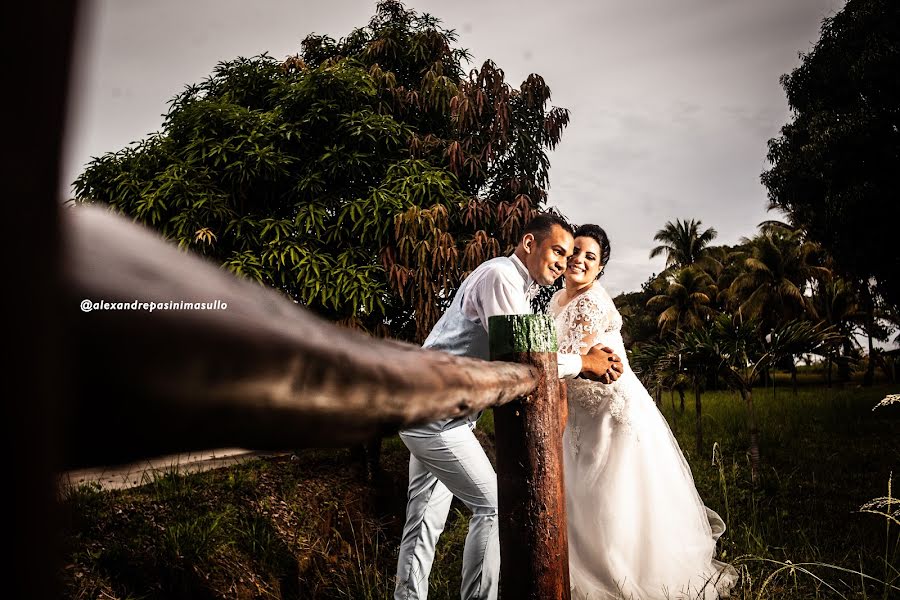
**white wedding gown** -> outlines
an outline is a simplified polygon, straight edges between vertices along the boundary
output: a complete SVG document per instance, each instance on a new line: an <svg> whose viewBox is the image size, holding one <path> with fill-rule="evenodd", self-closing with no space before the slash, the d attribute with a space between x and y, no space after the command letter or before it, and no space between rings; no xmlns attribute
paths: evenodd
<svg viewBox="0 0 900 600"><path fill-rule="evenodd" d="M609 295L598 282L564 306L559 306L563 290L554 295L548 308L555 321L560 352L583 354L598 342L610 347L622 358L624 371L617 381L609 385L582 379L568 380L568 421L564 436L564 466L567 507L570 574L573 600L610 600L623 598L636 600L713 599L726 596L738 577L734 568L713 558L716 541L726 528L720 516L704 506L698 494L689 467L663 416L628 364L621 334L622 319Z"/></svg>

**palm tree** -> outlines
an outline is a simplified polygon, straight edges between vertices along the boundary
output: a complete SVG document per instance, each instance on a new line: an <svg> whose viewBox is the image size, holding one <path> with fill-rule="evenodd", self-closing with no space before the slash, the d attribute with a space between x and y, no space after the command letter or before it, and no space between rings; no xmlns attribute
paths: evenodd
<svg viewBox="0 0 900 600"><path fill-rule="evenodd" d="M711 304L718 291L710 276L699 268L689 267L678 271L670 281L666 291L649 299L647 304L648 308L659 311L658 324L661 334L676 333L701 326L716 314Z"/></svg>
<svg viewBox="0 0 900 600"><path fill-rule="evenodd" d="M713 303L713 307L719 312L725 312L731 304L730 299L730 286L737 277L744 273L746 269L744 263L749 254L746 247L742 246L711 246L706 248L702 256L696 261L695 266L707 273L714 281L719 291Z"/></svg>
<svg viewBox="0 0 900 600"><path fill-rule="evenodd" d="M785 222L777 220L767 220L759 223L757 227L762 234L767 235L773 233L796 233L802 230L801 228Z"/></svg>
<svg viewBox="0 0 900 600"><path fill-rule="evenodd" d="M745 272L736 277L729 288L729 293L737 307L737 312L745 317L762 319L769 328L807 313L815 317L815 310L805 293L810 282L817 278L825 278L831 275L827 268L814 264L814 255L820 250L816 244L803 240L801 232L774 228L746 242L750 245L750 254L744 261Z"/></svg>
<svg viewBox="0 0 900 600"><path fill-rule="evenodd" d="M865 322L867 316L866 312L861 309L859 297L852 285L844 279L838 278L834 278L819 282L811 298L812 303L818 316L825 324L833 327L839 333L841 340L840 346L844 348L844 356L840 357L839 362L842 366L841 371L847 371L849 367L849 350L853 341L854 328L858 325ZM832 368L835 358L830 352L827 358L827 383L831 388L832 378Z"/></svg>
<svg viewBox="0 0 900 600"><path fill-rule="evenodd" d="M802 231L777 222L763 222L759 228L765 232L750 240L744 240L749 246L749 255L744 261L744 271L734 279L727 294L739 314L746 318L759 319L767 332L786 322L806 316L816 318L816 312L807 293L813 281L830 277L832 271L821 265L820 248L817 244L804 240ZM784 357L784 363L793 367L794 357ZM763 380L768 381L769 368L765 367Z"/></svg>
<svg viewBox="0 0 900 600"><path fill-rule="evenodd" d="M702 223L700 220L684 220L676 219L675 223L667 222L664 227L655 234L654 239L662 243L651 250L650 259L666 253L666 267L674 269L685 267L693 264L703 255L704 250L717 235L716 229L710 228L700 232Z"/></svg>

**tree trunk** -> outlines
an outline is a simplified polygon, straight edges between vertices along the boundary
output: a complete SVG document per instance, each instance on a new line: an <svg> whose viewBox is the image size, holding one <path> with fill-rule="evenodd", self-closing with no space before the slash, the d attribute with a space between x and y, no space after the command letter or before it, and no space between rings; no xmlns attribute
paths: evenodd
<svg viewBox="0 0 900 600"><path fill-rule="evenodd" d="M686 409L685 406L685 390L679 387L678 391L680 398L680 414L684 414Z"/></svg>
<svg viewBox="0 0 900 600"><path fill-rule="evenodd" d="M365 480L369 483L374 483L379 480L382 474L380 462L381 452L381 438L376 438L364 444L354 445L349 448L351 461L364 476Z"/></svg>
<svg viewBox="0 0 900 600"><path fill-rule="evenodd" d="M661 410L662 394L662 389L660 385L655 386L655 400L657 407L657 408Z"/></svg>
<svg viewBox="0 0 900 600"><path fill-rule="evenodd" d="M798 394L798 372L796 364L792 366L791 376L793 395L796 397Z"/></svg>
<svg viewBox="0 0 900 600"><path fill-rule="evenodd" d="M703 448L702 414L701 388L698 383L694 388L695 400L696 422L695 438L697 455L700 456L702 452Z"/></svg>
<svg viewBox="0 0 900 600"><path fill-rule="evenodd" d="M850 358L852 351L852 347L849 338L844 340L842 347L842 360L838 362L837 366L838 368L838 379L842 384L848 382L851 376L850 363Z"/></svg>
<svg viewBox="0 0 900 600"><path fill-rule="evenodd" d="M875 369L875 362L873 338L873 328L871 322L867 328L868 338L868 362L866 371L863 382L863 387L868 387L873 386Z"/></svg>
<svg viewBox="0 0 900 600"><path fill-rule="evenodd" d="M826 380L828 389L832 387L832 371L833 361L831 355L829 354L827 361Z"/></svg>
<svg viewBox="0 0 900 600"><path fill-rule="evenodd" d="M717 373L713 372L705 375L703 377L705 385L705 389L710 390L718 390L718 378Z"/></svg>
<svg viewBox="0 0 900 600"><path fill-rule="evenodd" d="M672 410L672 429L674 433L676 426L676 409L674 396L675 394L675 390L671 388L670 393L670 399Z"/></svg>
<svg viewBox="0 0 900 600"><path fill-rule="evenodd" d="M773 402L776 398L776 376L775 378L776 373L773 371L771 374L772 386L773 398Z"/></svg>
<svg viewBox="0 0 900 600"><path fill-rule="evenodd" d="M750 446L749 450L751 467L751 480L754 487L758 486L759 478L760 456L758 437L758 432L752 396L752 390L748 388L739 390L747 408L747 416L750 441Z"/></svg>
<svg viewBox="0 0 900 600"><path fill-rule="evenodd" d="M862 287L863 291L861 295L866 313L866 331L868 339L868 362L863 381L863 387L871 387L874 382L875 367L874 352L873 335L875 327L875 309L871 291L867 283L863 283Z"/></svg>

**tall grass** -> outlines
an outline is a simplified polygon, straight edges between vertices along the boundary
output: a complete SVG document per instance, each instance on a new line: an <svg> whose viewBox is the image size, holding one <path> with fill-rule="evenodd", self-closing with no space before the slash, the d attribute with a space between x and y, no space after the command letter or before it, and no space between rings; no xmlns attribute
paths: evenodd
<svg viewBox="0 0 900 600"><path fill-rule="evenodd" d="M210 597L391 599L397 549L404 515L408 452L396 437L383 443L386 476L379 489L368 486L349 467L346 451L313 451L301 453L298 461L275 459L254 461L213 472L185 476L177 468L148 477L143 487L107 493L92 485L66 489L62 501L68 515L66 540L69 559L62 575L69 598L201 598ZM763 470L760 487L751 486L744 404L732 391L704 392L703 437L710 442L700 456L693 452L693 407L664 406L663 410L688 458L702 499L727 520L728 530L719 543L719 558L735 565L744 576L733 597L746 600L836 598L869 600L899 598L900 501L896 500L891 476L900 464L900 404L872 411L872 406L892 389L836 389L803 387L795 397L788 388L753 390L759 418ZM459 597L462 554L468 524L469 512L456 501L437 551L428 597L439 600ZM491 453L493 428L492 414L487 410L476 430Z"/></svg>
<svg viewBox="0 0 900 600"><path fill-rule="evenodd" d="M705 437L714 440L711 466L703 456L690 456L691 440L686 427L673 428L690 462L698 488L705 502L725 516L730 530L719 544L723 557L742 567L745 574L740 598L864 598L891 597L899 593L896 564L899 538L888 522L878 535L878 521L863 513L868 501L888 481L900 458L898 413L873 415L870 407L885 394L886 388L821 388L801 388L795 396L790 389L754 391L759 416L764 479L760 489L749 485L748 441L740 398L731 391L707 392L703 400ZM665 406L662 411L670 423L693 422L694 416L690 408L682 413Z"/></svg>

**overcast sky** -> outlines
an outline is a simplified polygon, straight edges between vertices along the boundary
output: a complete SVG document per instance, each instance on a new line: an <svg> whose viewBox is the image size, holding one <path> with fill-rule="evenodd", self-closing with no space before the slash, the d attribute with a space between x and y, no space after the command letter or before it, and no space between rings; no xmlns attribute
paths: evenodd
<svg viewBox="0 0 900 600"><path fill-rule="evenodd" d="M817 39L822 19L843 7L841 0L518 0L408 0L405 6L433 14L459 33L459 45L470 50L475 67L490 58L505 71L508 82L516 87L533 71L542 75L552 90L552 104L570 109L572 120L552 158L549 202L576 223L596 222L608 230L613 255L603 282L611 293L633 290L663 266L663 258L648 259L654 233L670 220L696 218L719 231L718 243L732 244L754 233L759 222L779 215L766 212L766 193L758 178L766 166L766 143L790 117L779 77L799 64L798 52L808 50ZM71 183L91 157L118 149L159 129L169 100L187 84L205 79L218 61L267 52L278 59L299 52L300 42L311 31L339 38L367 22L375 10L373 0L96 0L83 2L69 115L63 181Z"/></svg>

